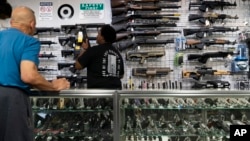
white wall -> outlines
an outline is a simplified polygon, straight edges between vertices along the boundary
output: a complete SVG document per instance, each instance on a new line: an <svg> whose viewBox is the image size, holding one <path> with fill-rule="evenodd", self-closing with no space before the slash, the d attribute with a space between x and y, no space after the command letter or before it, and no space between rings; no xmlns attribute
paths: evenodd
<svg viewBox="0 0 250 141"><path fill-rule="evenodd" d="M104 23L108 24L111 23L112 16L111 9L110 0L8 0L8 1L12 6L13 8L17 6L23 5L32 8L35 12L37 19L37 27L60 27L60 25L72 25L76 24L95 23ZM101 10L81 10L80 7L81 4L103 4L105 9ZM71 14L72 10L68 7L71 6L74 12L75 13ZM63 17L67 17L65 18L61 18L59 17L60 13ZM68 13L63 13L63 11L68 11ZM61 5L64 7L60 9ZM62 5L68 4L65 6ZM50 5L45 5L48 4Z"/></svg>

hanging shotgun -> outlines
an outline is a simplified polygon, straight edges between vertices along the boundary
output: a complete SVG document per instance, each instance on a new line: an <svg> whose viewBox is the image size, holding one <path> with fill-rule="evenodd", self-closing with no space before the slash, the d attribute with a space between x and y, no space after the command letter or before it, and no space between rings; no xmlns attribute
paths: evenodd
<svg viewBox="0 0 250 141"><path fill-rule="evenodd" d="M134 58L140 58L140 62L138 63L143 64L147 58L157 57L161 57L165 55L165 51L164 48L158 48L156 49L157 48L150 50L131 51L128 51L126 54L126 60L132 60Z"/></svg>
<svg viewBox="0 0 250 141"><path fill-rule="evenodd" d="M177 9L181 7L181 6L174 4L167 4L156 6L139 5L137 4L130 4L132 5L124 6L125 7L112 8L112 16L116 16L121 14L126 13L129 11L161 11L163 9Z"/></svg>
<svg viewBox="0 0 250 141"><path fill-rule="evenodd" d="M114 16L112 18L112 24L115 24L131 20L138 19L152 19L150 20L154 19L152 20L163 19L165 21L175 21L181 19L179 18L180 14L178 13L174 13L176 14L146 14L148 15L144 14L134 14L130 15Z"/></svg>
<svg viewBox="0 0 250 141"><path fill-rule="evenodd" d="M164 75L168 75L168 73L174 71L171 68L167 67L149 67L145 68L132 68L132 76L136 76L149 77L159 76Z"/></svg>
<svg viewBox="0 0 250 141"><path fill-rule="evenodd" d="M182 0L111 0L111 7L114 8L128 5L128 4L143 3L147 3L152 2L156 3L157 2L162 2L160 1L165 2L178 2Z"/></svg>
<svg viewBox="0 0 250 141"><path fill-rule="evenodd" d="M169 22L156 22L158 21L150 23L134 22L129 22L124 24L120 24L112 25L112 26L115 30L116 32L123 31L123 30L127 31L128 28L136 28L134 29L144 27L150 28L155 27L176 27L177 25L176 23L171 21L172 22L167 21Z"/></svg>
<svg viewBox="0 0 250 141"><path fill-rule="evenodd" d="M188 54L187 56L187 60L196 60L196 59L201 63L205 64L209 58L220 58L218 57L222 58L225 58L229 56L229 55L233 56L232 55L238 54L231 51L223 52L225 51L219 51L217 52L208 52L201 54Z"/></svg>
<svg viewBox="0 0 250 141"><path fill-rule="evenodd" d="M222 23L225 19L238 19L239 17L237 15L233 16L227 14L223 14L208 12L207 12L203 14L189 14L188 19L190 21L199 20L200 23L205 24L206 24L206 21L209 21L211 23L215 23L215 21L220 20L221 20Z"/></svg>
<svg viewBox="0 0 250 141"><path fill-rule="evenodd" d="M205 34L209 36L211 35L215 32L219 32L223 33L228 32L234 32L239 30L238 27L234 28L227 27L221 26L217 26L212 27L208 27L200 28L195 28L191 29L193 28L185 29L184 27L183 32L184 36L193 35L191 34L196 34L196 37L198 38L202 38L206 35Z"/></svg>
<svg viewBox="0 0 250 141"><path fill-rule="evenodd" d="M153 36L157 36L163 33L181 33L181 31L177 30L148 30L144 29L146 30L141 30L131 31L121 32L117 33L116 42L122 40L122 39L126 39L134 37L138 37Z"/></svg>
<svg viewBox="0 0 250 141"><path fill-rule="evenodd" d="M182 77L185 78L192 78L196 80L200 80L201 77L207 75L207 74L212 75L230 75L231 73L230 71L224 70L217 70L213 69L210 67L196 67L197 71L182 71Z"/></svg>
<svg viewBox="0 0 250 141"><path fill-rule="evenodd" d="M200 50L204 49L204 47L217 44L219 45L232 44L232 45L236 44L236 41L231 41L223 39L202 39L198 40L194 39L187 39L186 42L186 49L190 49L194 48L195 49L200 49Z"/></svg>
<svg viewBox="0 0 250 141"><path fill-rule="evenodd" d="M199 7L199 10L203 12L206 12L207 9L214 9L218 7L220 7L221 10L223 10L225 6L237 6L236 2L232 3L228 2L223 1L225 0L215 1L207 1L203 0L199 2L190 2L189 5L189 9L190 11L191 7Z"/></svg>
<svg viewBox="0 0 250 141"><path fill-rule="evenodd" d="M163 44L174 43L174 39L161 40L155 39L148 39L147 38L143 39L129 40L117 42L113 44L116 48L117 47L118 50L122 51L128 48L130 48L135 49L138 45L147 44L145 45L154 44Z"/></svg>

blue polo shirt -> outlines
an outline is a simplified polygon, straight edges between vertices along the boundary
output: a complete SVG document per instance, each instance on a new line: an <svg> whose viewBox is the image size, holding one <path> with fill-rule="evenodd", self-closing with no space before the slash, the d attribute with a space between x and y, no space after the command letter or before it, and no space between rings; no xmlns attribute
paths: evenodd
<svg viewBox="0 0 250 141"><path fill-rule="evenodd" d="M0 32L0 85L5 86L11 86L20 88L29 91L29 85L25 84L21 79L20 69L20 65L22 60L28 60L33 62L38 66L39 62L39 58L38 57L40 50L40 41L35 38L31 36L25 34L19 30L14 28L10 28Z"/></svg>

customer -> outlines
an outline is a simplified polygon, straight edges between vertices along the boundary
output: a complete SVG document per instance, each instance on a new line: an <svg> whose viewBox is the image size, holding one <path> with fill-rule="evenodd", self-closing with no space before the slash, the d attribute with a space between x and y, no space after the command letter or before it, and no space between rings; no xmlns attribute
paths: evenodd
<svg viewBox="0 0 250 141"><path fill-rule="evenodd" d="M38 73L37 68L39 61L38 56L40 49L40 42L32 36L35 31L35 27L36 23L35 16L33 12L30 8L26 7L16 7L12 12L10 22L11 27L7 29L0 32L0 65L1 63L0 72L0 141L34 141L33 132L33 125L31 109L29 97L31 87L32 88L36 88L42 90L55 91L59 91L70 87L70 83L66 79L62 79L52 80L52 82L48 82L43 76Z"/></svg>
<svg viewBox="0 0 250 141"><path fill-rule="evenodd" d="M119 52L112 44L116 39L116 33L114 29L114 28L109 25L105 25L101 27L101 28L98 32L96 42L98 45L91 47L90 48L87 40L82 44L83 50L81 54L79 56L76 61L75 68L78 70L82 69L86 67L87 67L87 87L90 89L122 89L121 78L123 77L124 73L124 68L123 59L120 53Z"/></svg>

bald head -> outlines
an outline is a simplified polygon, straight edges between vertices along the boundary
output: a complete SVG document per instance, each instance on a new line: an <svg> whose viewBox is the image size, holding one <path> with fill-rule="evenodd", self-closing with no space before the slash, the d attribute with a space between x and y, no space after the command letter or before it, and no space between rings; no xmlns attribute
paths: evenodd
<svg viewBox="0 0 250 141"><path fill-rule="evenodd" d="M11 26L19 29L25 33L31 35L33 35L35 28L36 23L35 16L33 10L27 7L23 6L19 6L19 7L14 8L11 15Z"/></svg>

